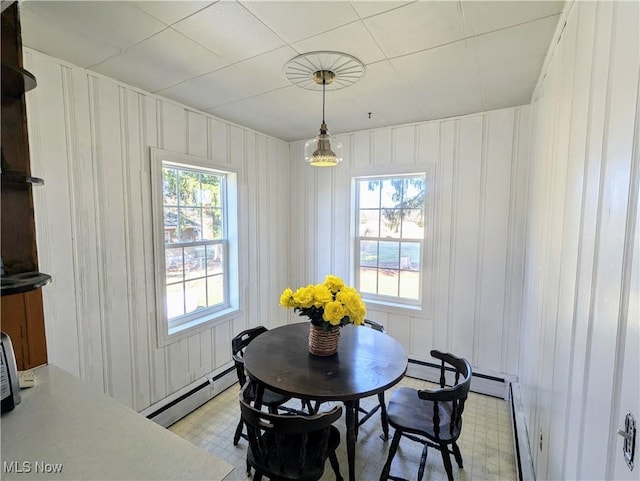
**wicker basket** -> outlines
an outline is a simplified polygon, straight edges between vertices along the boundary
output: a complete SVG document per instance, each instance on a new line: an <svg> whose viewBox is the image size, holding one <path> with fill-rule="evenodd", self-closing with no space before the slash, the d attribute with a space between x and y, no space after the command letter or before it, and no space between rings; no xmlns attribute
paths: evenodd
<svg viewBox="0 0 640 481"><path fill-rule="evenodd" d="M331 356L337 352L340 333L340 327L336 326L331 326L330 331L326 331L322 328L309 323L309 333L308 348L310 353L317 356Z"/></svg>

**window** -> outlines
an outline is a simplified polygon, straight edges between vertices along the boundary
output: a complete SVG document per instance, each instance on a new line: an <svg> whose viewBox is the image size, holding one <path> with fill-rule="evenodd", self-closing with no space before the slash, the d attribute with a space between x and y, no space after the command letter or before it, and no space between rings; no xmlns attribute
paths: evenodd
<svg viewBox="0 0 640 481"><path fill-rule="evenodd" d="M236 172L213 168L210 161L160 150L152 149L152 188L154 215L154 241L155 252L159 342L162 346L181 334L202 328L238 308L237 265Z"/></svg>
<svg viewBox="0 0 640 481"><path fill-rule="evenodd" d="M356 220L355 272L358 289L366 299L400 304L417 305L421 303L424 242L426 174L412 174L396 176L362 177L355 179Z"/></svg>

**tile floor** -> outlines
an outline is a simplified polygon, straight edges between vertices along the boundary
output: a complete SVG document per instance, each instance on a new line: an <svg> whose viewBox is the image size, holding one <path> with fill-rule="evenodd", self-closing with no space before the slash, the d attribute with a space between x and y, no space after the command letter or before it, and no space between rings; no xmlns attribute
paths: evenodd
<svg viewBox="0 0 640 481"><path fill-rule="evenodd" d="M465 469L460 470L452 458L455 479L460 481L481 480L513 481L517 480L511 422L508 403L501 399L470 393L463 416L463 431L459 442ZM239 417L238 388L236 384L181 420L169 427L171 431L234 465L236 469L224 481L246 481L245 467L246 441L242 438L237 446L233 446L232 440ZM378 479L387 457L390 441L384 442L379 437L381 430L379 418L378 413L360 428L356 449L356 478L361 481L374 481ZM403 438L392 465L391 474L412 480L416 480L422 445ZM429 449L424 479L438 481L447 479L439 451ZM341 432L341 443L338 449L338 456L342 475L346 478L348 471L347 467L344 416L336 424ZM418 389L434 387L430 383L406 376L397 386L406 386ZM333 481L335 477L328 461L322 481ZM365 408L377 400L376 396L360 401ZM332 403L327 403L322 406L332 407ZM387 392L387 401L391 393L392 389ZM299 407L299 400L293 406Z"/></svg>

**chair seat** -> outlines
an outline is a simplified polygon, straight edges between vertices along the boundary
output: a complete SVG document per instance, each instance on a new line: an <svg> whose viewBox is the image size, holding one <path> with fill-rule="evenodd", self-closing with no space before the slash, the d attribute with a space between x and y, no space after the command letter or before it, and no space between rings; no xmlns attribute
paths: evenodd
<svg viewBox="0 0 640 481"><path fill-rule="evenodd" d="M439 434L436 434L433 424L434 401L420 399L417 390L404 387L395 390L389 402L387 413L389 422L395 429L399 428L406 432L424 436L438 443L443 442L448 443L457 439L461 431L461 427L456 425L451 432L451 419L452 409L450 404L445 402L438 402L438 408L440 421L439 426Z"/></svg>
<svg viewBox="0 0 640 481"><path fill-rule="evenodd" d="M319 448L322 432L313 432L306 435L308 438L306 443L301 442L301 434L285 435L276 435L272 432L265 432L260 439L260 445L266 447L264 464L255 457L250 443L247 454L249 464L255 467L258 472L273 473L268 478L273 481L291 481L296 480L303 481L320 479L324 471L327 453L335 451L340 442L340 435L337 428L330 426L329 439L324 453L319 453L317 449L305 449L304 458L300 459L299 452L303 443L309 448L313 447Z"/></svg>
<svg viewBox="0 0 640 481"><path fill-rule="evenodd" d="M264 389L262 401L262 405L269 407L277 407L285 403L291 399L291 397L286 395L280 394L268 389ZM252 381L244 392L245 401L250 402L254 401L256 397L256 385Z"/></svg>

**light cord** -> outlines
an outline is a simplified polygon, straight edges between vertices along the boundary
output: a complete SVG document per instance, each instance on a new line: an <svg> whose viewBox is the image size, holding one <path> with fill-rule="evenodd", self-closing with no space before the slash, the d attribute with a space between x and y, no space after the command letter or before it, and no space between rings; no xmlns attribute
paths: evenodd
<svg viewBox="0 0 640 481"><path fill-rule="evenodd" d="M323 105L322 116L323 114L322 120L323 125L325 122L325 88L326 80L324 74L323 75Z"/></svg>

